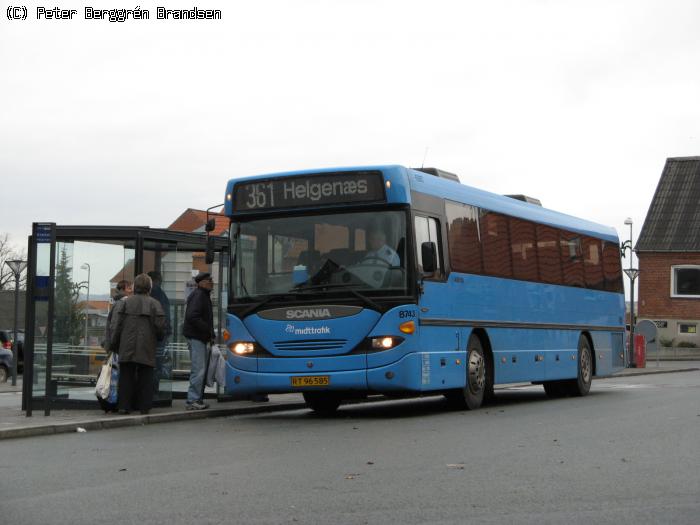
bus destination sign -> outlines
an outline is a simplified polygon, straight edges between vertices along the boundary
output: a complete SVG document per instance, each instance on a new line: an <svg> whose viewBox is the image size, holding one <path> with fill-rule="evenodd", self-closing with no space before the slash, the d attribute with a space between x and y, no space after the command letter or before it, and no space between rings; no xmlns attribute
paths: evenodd
<svg viewBox="0 0 700 525"><path fill-rule="evenodd" d="M315 174L247 182L236 184L234 192L234 211L251 211L278 208L291 208L305 206L319 206L336 204L380 202L385 200L383 179L380 171L352 171Z"/></svg>

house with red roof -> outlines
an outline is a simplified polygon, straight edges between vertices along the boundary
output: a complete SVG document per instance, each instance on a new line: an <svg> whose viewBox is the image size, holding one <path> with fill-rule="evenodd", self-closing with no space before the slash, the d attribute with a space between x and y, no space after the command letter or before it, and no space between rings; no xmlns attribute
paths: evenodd
<svg viewBox="0 0 700 525"><path fill-rule="evenodd" d="M638 319L650 319L657 325L660 340L667 343L672 341L674 347L679 343L700 345L700 240L700 156L671 158L667 160L635 248L639 262L639 290Z"/></svg>

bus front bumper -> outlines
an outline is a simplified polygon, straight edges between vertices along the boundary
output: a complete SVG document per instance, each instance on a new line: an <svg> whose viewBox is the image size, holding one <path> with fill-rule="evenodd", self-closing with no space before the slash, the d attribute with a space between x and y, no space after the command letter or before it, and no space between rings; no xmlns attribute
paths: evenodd
<svg viewBox="0 0 700 525"><path fill-rule="evenodd" d="M227 361L226 374L226 393L236 397L254 394L324 391L385 392L423 392L464 387L466 381L465 352L413 352L388 365L369 369L363 368L354 370L307 372L258 372L236 368Z"/></svg>

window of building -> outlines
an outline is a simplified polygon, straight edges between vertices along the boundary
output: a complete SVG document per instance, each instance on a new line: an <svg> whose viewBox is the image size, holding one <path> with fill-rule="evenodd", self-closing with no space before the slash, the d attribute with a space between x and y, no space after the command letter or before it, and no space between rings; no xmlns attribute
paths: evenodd
<svg viewBox="0 0 700 525"><path fill-rule="evenodd" d="M700 298L700 265L685 265L681 266L672 266L672 291L671 295L674 297Z"/></svg>
<svg viewBox="0 0 700 525"><path fill-rule="evenodd" d="M679 323L678 328L679 326L679 334L693 335L697 334L697 324L691 323Z"/></svg>

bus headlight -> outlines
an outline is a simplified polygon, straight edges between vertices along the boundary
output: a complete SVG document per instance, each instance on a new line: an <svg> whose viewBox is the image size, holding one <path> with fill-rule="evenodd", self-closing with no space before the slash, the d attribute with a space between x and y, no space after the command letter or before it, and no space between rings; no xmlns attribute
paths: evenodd
<svg viewBox="0 0 700 525"><path fill-rule="evenodd" d="M403 338L395 336L383 336L381 337L377 337L371 338L371 345L374 350L387 350L392 348L396 346L402 342Z"/></svg>
<svg viewBox="0 0 700 525"><path fill-rule="evenodd" d="M252 353L255 351L255 347L254 343L250 342L233 342L228 345L231 352L237 355L247 355Z"/></svg>

